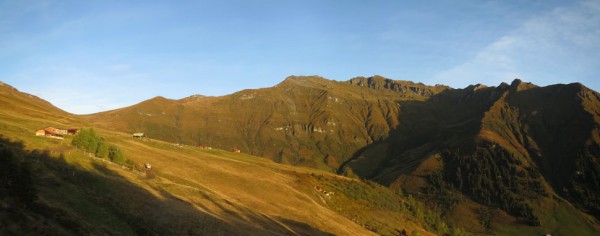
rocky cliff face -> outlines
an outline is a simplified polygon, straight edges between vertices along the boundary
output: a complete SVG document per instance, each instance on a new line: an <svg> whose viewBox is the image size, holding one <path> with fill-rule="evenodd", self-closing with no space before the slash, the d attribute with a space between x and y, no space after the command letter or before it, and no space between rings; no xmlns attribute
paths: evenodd
<svg viewBox="0 0 600 236"><path fill-rule="evenodd" d="M436 85L435 87L427 86L423 84L419 83L418 84L410 81L398 81L389 79L379 76L367 77L369 78L361 77L356 77L348 81L348 83L359 86L379 90L390 90L396 92L413 94L421 96L429 97L435 94L441 90L450 89L449 87L441 85Z"/></svg>

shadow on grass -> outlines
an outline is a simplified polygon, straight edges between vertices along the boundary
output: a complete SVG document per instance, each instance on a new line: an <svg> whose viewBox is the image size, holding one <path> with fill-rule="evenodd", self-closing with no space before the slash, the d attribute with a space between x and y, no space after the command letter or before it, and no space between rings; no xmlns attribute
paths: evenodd
<svg viewBox="0 0 600 236"><path fill-rule="evenodd" d="M0 137L0 146L3 151L2 161L8 160L8 156L17 159L20 164L33 170L27 173L32 177L35 197L31 199L31 204L10 207L13 196L6 191L1 192L0 205L1 233L16 234L72 234L76 235L90 234L183 235L284 235L294 234L305 235L332 235L303 223L289 219L275 218L260 214L228 202L214 201L203 197L204 192L198 192L198 198L205 198L201 202L218 206L226 214L218 216L198 209L209 209L201 205L195 205L174 195L159 187L151 187L149 191L133 183L101 162L92 162L92 171L68 162L62 157L53 157L46 151L25 151L23 144ZM0 187L8 186L13 177L9 176L8 181Z"/></svg>

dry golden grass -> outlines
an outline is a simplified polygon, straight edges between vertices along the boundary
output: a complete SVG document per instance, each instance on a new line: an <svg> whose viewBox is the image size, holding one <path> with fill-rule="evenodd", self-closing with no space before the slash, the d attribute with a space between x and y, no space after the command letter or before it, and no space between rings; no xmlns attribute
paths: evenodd
<svg viewBox="0 0 600 236"><path fill-rule="evenodd" d="M134 234L133 229L143 228L143 224L153 224L154 229L169 228L169 233L252 234L276 235L280 234L311 235L329 234L342 235L373 235L374 233L333 210L323 203L315 192L312 174L343 180L348 178L313 169L278 164L268 159L240 153L233 153L221 150L203 150L189 146L180 147L166 142L150 139L140 140L134 139L128 134L97 127L93 127L108 143L118 146L127 158L139 165L147 162L152 163L154 178L150 178L144 174L123 168L108 161L91 157L73 148L70 144L70 137L60 140L34 136L35 130L48 126L85 128L90 126L84 120L72 115L55 111L54 107L44 110L26 99L19 105L11 105L12 96L21 96L17 93L2 97L3 107L11 107L0 111L0 135L15 141L23 142L27 149L47 150L52 160L48 160L69 172L63 177L51 171L41 172L40 199L50 205L64 209L85 225L95 225L111 233ZM420 235L428 235L418 224L404 219L412 227L424 232ZM135 219L140 225L133 227L131 222L123 222L123 214L128 219ZM57 187L46 183L60 183ZM74 168L71 177L69 168ZM43 107L52 105L41 103ZM84 179L91 182L80 182ZM392 219L383 221L389 223Z"/></svg>
<svg viewBox="0 0 600 236"><path fill-rule="evenodd" d="M295 173L317 173L323 175L331 175L325 172L276 164L269 160L243 154L236 154L220 150L199 150L193 147L179 147L157 140L138 141L131 138L127 134L98 130L108 141L120 147L128 158L138 163L151 163L158 178L146 179L132 172L110 164L103 165L127 180L131 183L149 192L159 199L165 199L164 191L187 204L170 204L163 206L170 209L154 209L161 211L177 212L180 214L192 216L189 209L176 209L180 208L190 208L210 215L243 229L264 228L270 233L288 233L304 235L321 231L338 235L370 235L369 231L315 201L310 188L302 188ZM95 160L78 160L79 165L86 165ZM120 199L129 202L136 202L136 196L126 196L130 199ZM144 204L137 203L137 207L144 208ZM150 209L137 209L141 212L146 212ZM168 213L165 217L171 217Z"/></svg>

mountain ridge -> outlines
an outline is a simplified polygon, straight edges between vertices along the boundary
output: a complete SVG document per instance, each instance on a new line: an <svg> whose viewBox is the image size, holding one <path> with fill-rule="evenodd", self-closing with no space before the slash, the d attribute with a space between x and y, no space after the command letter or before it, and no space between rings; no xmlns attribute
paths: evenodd
<svg viewBox="0 0 600 236"><path fill-rule="evenodd" d="M446 219L473 232L501 232L505 229L546 229L555 225L543 212L562 212L559 218L580 225L598 221L600 213L600 194L593 189L600 189L600 94L579 83L560 84L541 87L518 79L497 86L473 85L460 89L453 89L444 85L430 86L412 82L392 80L380 76L354 78L348 81L334 81L315 76L292 76L272 87L244 90L220 97L192 96L180 99L169 99L159 96L128 107L80 117L90 124L110 130L129 133L144 132L150 137L176 143L216 147L224 150L237 149L281 163L315 168L377 182L395 191L410 194L445 212ZM481 219L492 210L499 211L496 217Z"/></svg>
<svg viewBox="0 0 600 236"><path fill-rule="evenodd" d="M363 177L375 180L385 185L425 197L432 197L432 187L440 194L463 195L481 204L495 206L533 225L539 225L540 216L536 212L535 198L557 194L574 203L577 207L598 217L599 198L596 184L600 166L598 162L600 155L599 148L598 93L578 83L540 87L516 79L511 85L503 84L497 87L476 88L472 86L430 99L425 103L415 105L421 115L434 118L424 122L422 117L404 116L409 127L400 125L386 142L391 150L380 152L379 156L386 156L370 169L365 169L369 164L369 158L360 158L345 164ZM481 172L481 163L487 163L495 168L492 172ZM409 126L425 127L436 127L431 130L415 130ZM445 114L442 119L423 114ZM466 114L448 115L453 112ZM511 202L519 205L505 205ZM465 104L472 109L464 109ZM515 178L507 176L520 176Z"/></svg>
<svg viewBox="0 0 600 236"><path fill-rule="evenodd" d="M0 174L0 204L2 208L0 234L14 235L27 234L42 234L77 235L86 234L125 235L212 235L216 234L299 235L370 235L379 234L392 235L405 229L431 236L436 229L422 218L414 218L412 213L405 208L406 198L395 194L382 186L352 179L313 169L278 164L264 158L217 149L204 149L152 139L133 139L130 134L100 127L85 121L83 116L66 117L61 111L47 112L53 109L50 104L11 88L0 87L0 161L3 170ZM81 128L93 128L102 141L119 148L127 159L123 166L76 148L70 143L75 137L68 135L58 139L35 135L36 130L45 126ZM144 163L152 163L152 170L145 169ZM421 203L412 201L410 206L421 207ZM155 100L160 105L168 99ZM390 218L382 218L377 215L384 214ZM443 221L439 220L435 223L445 225Z"/></svg>
<svg viewBox="0 0 600 236"><path fill-rule="evenodd" d="M198 117L228 117L222 112L235 113L232 109L244 109L248 106L253 106L256 111L265 110L260 114L256 113L245 121L234 118L240 122L258 122L254 120L266 114L277 114L274 116L262 117L262 124L255 124L254 131L234 130L229 131L234 133L255 132L257 128L264 130L264 126L270 126L271 130L290 131L290 135L285 134L279 140L286 142L290 137L295 140L296 134L307 134L305 139L299 140L294 150L309 145L313 147L303 149L313 155L312 162L316 158L326 158L331 159L330 168L335 168L352 154L348 152L342 157L327 158L333 153L318 147L320 154L316 154L312 151L316 145L310 143L309 138L316 133L334 132L332 130L326 131L328 126L336 126L336 119L344 120L348 123L358 125L367 123L364 119L378 119L377 125L359 130L351 131L359 142L371 142L382 137L388 128L394 125L395 100L410 99L423 99L431 94L440 92L448 87L434 87L410 83L417 92L408 93L404 91L389 89L384 90L385 100L377 98L381 95L380 90L364 90L348 81L344 82L331 81L318 76L290 76L280 83L270 88L243 90L225 96L195 99L184 98L179 100L161 101L167 107L172 110L175 115L181 113L181 118L171 117L171 129L179 124L185 126L189 123L197 123L193 127L203 126L211 121L200 122L186 121L187 113L200 112L197 108L212 109L207 106L221 106L210 111L204 111L205 115L194 115ZM277 153L267 150L262 150L258 144L230 138L228 146L239 146L244 150L253 154L271 156L285 162L304 162L298 158L301 154L288 151ZM377 111L349 111L349 113L362 113L359 119L349 115L337 114L331 119L325 118L336 112L333 106L343 106L345 110L353 110L351 104L344 104L342 98L353 103L362 103L366 100ZM137 113L150 115L163 113L158 108L143 102L123 109L125 110L138 109ZM211 141L207 143L200 140L193 140L190 133L187 137L177 137L173 135L166 137L158 137L168 140L199 145L209 144L214 145ZM135 129L143 129L143 127L136 128L119 124L121 130L128 129L131 133ZM119 109L88 116L104 116L111 113L118 113ZM371 77L364 80L382 80L382 77ZM405 82L394 82L388 79L384 81L398 85ZM419 94L418 91L427 91L426 94ZM339 147L343 144L339 141L335 141ZM148 108L154 112L141 111ZM222 128L213 127L216 132ZM177 119L181 119L183 123L177 123ZM336 139L346 134L338 134ZM151 102L158 102L155 98ZM146 116L144 119L153 119ZM95 120L107 120L98 118Z"/></svg>

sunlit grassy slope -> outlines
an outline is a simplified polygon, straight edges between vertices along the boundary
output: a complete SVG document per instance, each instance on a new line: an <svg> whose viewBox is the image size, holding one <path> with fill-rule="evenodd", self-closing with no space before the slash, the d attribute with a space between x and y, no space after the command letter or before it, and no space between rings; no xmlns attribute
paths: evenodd
<svg viewBox="0 0 600 236"><path fill-rule="evenodd" d="M398 124L397 118L400 111L398 101L405 100L423 100L448 88L444 86L428 86L407 81L396 81L377 76L366 78L357 78L343 82L332 81L316 76L290 76L278 85L268 88L243 90L229 95L216 97L192 96L177 100L157 97L132 106L114 110L85 116L85 118L96 125L110 129L126 132L144 132L152 138L194 145L209 145L227 150L236 147L247 153L270 158L279 163L310 167L326 170L336 170L362 147L387 137L389 131Z"/></svg>
<svg viewBox="0 0 600 236"><path fill-rule="evenodd" d="M0 100L3 108L0 112L0 135L11 143L23 143L23 150L41 150L35 155L30 155L35 185L38 190L39 209L15 214L23 217L8 221L7 232L48 232L60 234L131 234L184 235L188 234L237 235L243 234L262 235L292 234L305 235L369 235L375 233L393 235L403 230L429 235L421 218L416 217L407 209L405 199L380 186L338 176L317 170L278 164L264 158L221 150L203 150L190 146L179 147L169 143L152 139L139 140L131 138L129 134L94 127L108 143L118 146L139 170L142 163L150 162L153 167L152 174L147 174L118 166L108 161L92 157L70 145L70 137L60 140L34 136L35 130L50 126L61 127L91 127L74 116L65 113L45 102L2 85ZM15 105L15 99L24 101Z"/></svg>

